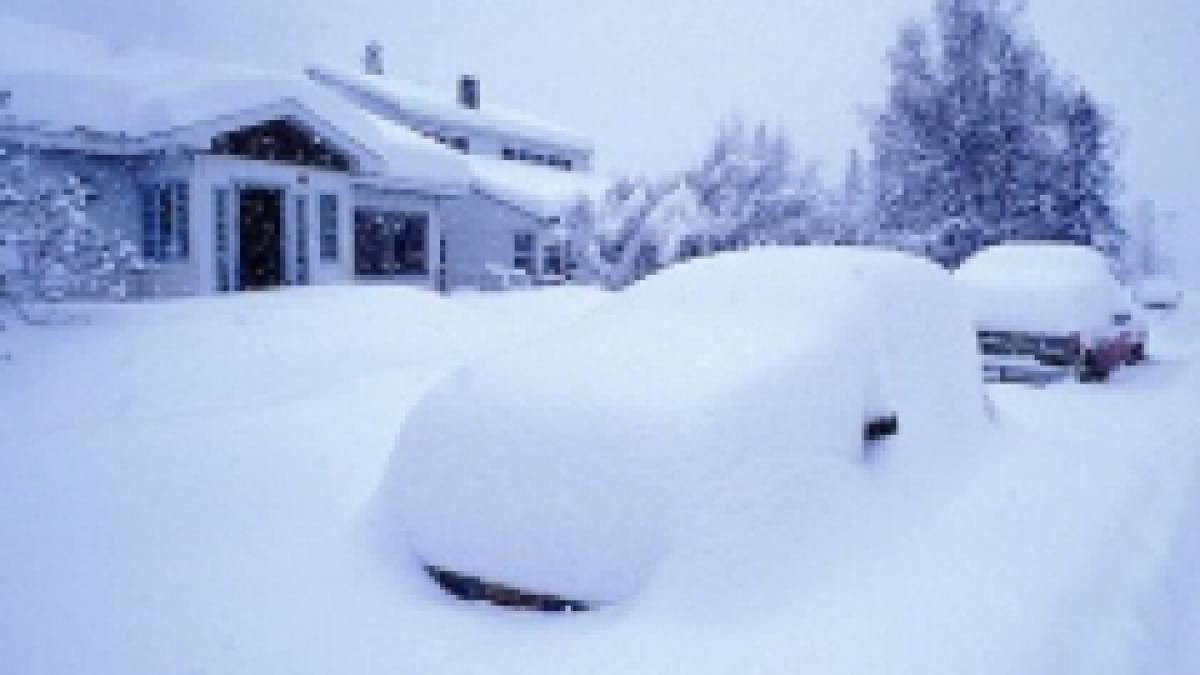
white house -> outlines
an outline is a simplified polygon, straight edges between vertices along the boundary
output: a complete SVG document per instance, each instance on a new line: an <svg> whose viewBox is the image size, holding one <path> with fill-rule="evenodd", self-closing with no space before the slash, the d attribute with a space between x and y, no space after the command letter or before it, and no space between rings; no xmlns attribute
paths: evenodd
<svg viewBox="0 0 1200 675"><path fill-rule="evenodd" d="M30 151L49 164L67 167L93 189L88 213L138 243L153 267L152 288L163 294L198 294L298 284L380 281L440 285L485 284L499 270L522 269L531 280L559 281L569 273L571 252L559 220L571 202L604 188L591 172L592 146L574 135L481 102L479 82L466 76L443 102L434 92L385 77L379 48L370 47L362 74L318 66L292 76L203 63L163 54L112 50L80 36L54 36L66 48L44 59L0 53L0 146Z"/></svg>

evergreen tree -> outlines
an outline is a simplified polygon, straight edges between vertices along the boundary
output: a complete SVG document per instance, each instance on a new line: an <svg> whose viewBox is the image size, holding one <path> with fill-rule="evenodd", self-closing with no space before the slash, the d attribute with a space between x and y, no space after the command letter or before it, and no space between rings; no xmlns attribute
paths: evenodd
<svg viewBox="0 0 1200 675"><path fill-rule="evenodd" d="M1112 253L1121 245L1124 235L1120 230L1112 204L1118 188L1113 156L1111 123L1086 90L1080 90L1065 106L1065 136L1066 144L1061 161L1061 173L1057 198L1058 237L1096 246Z"/></svg>
<svg viewBox="0 0 1200 675"><path fill-rule="evenodd" d="M1054 76L1040 47L1021 27L1021 4L1000 0L937 0L933 37L920 23L904 25L889 56L893 80L884 106L873 120L871 137L877 213L884 238L900 245L919 241L924 251L948 266L955 266L982 245L1012 239L1060 239L1115 246L1121 242L1112 207L1114 184L1109 122L1086 94L1075 95Z"/></svg>

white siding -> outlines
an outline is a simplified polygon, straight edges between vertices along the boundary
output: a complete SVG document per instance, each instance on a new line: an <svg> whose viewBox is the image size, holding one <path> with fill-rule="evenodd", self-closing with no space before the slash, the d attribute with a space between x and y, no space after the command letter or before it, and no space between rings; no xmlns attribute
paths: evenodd
<svg viewBox="0 0 1200 675"><path fill-rule="evenodd" d="M447 257L448 277L453 285L479 286L485 282L487 264L512 267L515 253L514 242L516 233L527 232L535 234L536 250L541 246L541 222L534 216L475 192L464 197L446 202L443 211L447 244ZM540 266L540 256L535 255L536 264Z"/></svg>

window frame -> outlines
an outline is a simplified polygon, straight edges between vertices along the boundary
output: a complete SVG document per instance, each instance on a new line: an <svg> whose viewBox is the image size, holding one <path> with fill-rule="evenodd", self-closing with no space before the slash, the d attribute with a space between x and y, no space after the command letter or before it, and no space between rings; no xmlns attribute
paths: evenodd
<svg viewBox="0 0 1200 675"><path fill-rule="evenodd" d="M139 193L141 204L142 230L141 235L142 255L145 260L158 263L181 263L190 261L191 246L190 209L191 202L190 185L187 181L170 180L139 185Z"/></svg>
<svg viewBox="0 0 1200 675"><path fill-rule="evenodd" d="M339 210L339 195L335 193L322 193L318 197L319 260L324 263L336 263L340 259Z"/></svg>

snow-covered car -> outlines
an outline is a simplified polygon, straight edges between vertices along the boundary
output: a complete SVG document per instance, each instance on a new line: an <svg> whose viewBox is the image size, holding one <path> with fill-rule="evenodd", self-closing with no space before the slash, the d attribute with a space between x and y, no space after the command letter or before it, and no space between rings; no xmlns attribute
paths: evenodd
<svg viewBox="0 0 1200 675"><path fill-rule="evenodd" d="M1169 277L1160 275L1154 275L1138 281L1133 288L1134 299L1144 308L1152 310L1172 310L1177 308L1182 299L1182 291L1178 283Z"/></svg>
<svg viewBox="0 0 1200 675"><path fill-rule="evenodd" d="M1113 318L1128 346L1126 354L1126 365L1137 365L1145 361L1150 349L1150 323L1146 318L1146 312L1128 287L1122 287L1122 307Z"/></svg>
<svg viewBox="0 0 1200 675"><path fill-rule="evenodd" d="M971 257L955 272L973 312L986 374L1000 378L1039 378L1066 371L1076 374L1081 381L1104 380L1113 371L1133 358L1136 325L1124 294L1102 255L1089 247L1063 243L1021 242L991 246Z"/></svg>
<svg viewBox="0 0 1200 675"><path fill-rule="evenodd" d="M621 602L688 565L706 565L734 578L747 563L724 560L743 551L769 552L771 561L802 555L816 543L805 540L804 514L823 513L846 481L867 484L868 464L901 462L907 469L944 453L958 456L986 424L984 394L969 316L948 273L930 263L901 253L817 247L757 249L693 261L665 271L618 295L587 318L532 343L469 366L432 389L407 418L375 500L384 536L406 548L442 588L458 598L543 610L581 609Z"/></svg>

